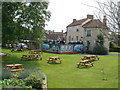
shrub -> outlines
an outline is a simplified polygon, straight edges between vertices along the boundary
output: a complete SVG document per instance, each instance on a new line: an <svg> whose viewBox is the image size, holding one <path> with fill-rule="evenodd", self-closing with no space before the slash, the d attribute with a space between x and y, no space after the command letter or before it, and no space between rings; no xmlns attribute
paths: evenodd
<svg viewBox="0 0 120 90"><path fill-rule="evenodd" d="M1 81L0 80L0 85L4 88L33 88L30 86L26 86L24 81L21 79L16 79L13 78L9 79L5 79Z"/></svg>
<svg viewBox="0 0 120 90"><path fill-rule="evenodd" d="M13 73L8 70L2 70L2 80L7 79L9 79L13 77L14 76Z"/></svg>
<svg viewBox="0 0 120 90"><path fill-rule="evenodd" d="M116 43L112 42L110 42L110 48L118 48L119 47Z"/></svg>
<svg viewBox="0 0 120 90"><path fill-rule="evenodd" d="M21 72L18 77L20 79L24 79L29 76L30 72L26 70L26 71Z"/></svg>
<svg viewBox="0 0 120 90"><path fill-rule="evenodd" d="M93 51L89 50L86 50L85 53L89 54L93 54Z"/></svg>
<svg viewBox="0 0 120 90"><path fill-rule="evenodd" d="M40 77L40 73L34 73L30 74L27 78L24 79L26 85L28 86L32 86L32 88L39 89L43 88L42 87L42 77Z"/></svg>
<svg viewBox="0 0 120 90"><path fill-rule="evenodd" d="M94 47L93 50L93 54L100 55L107 55L108 53L108 52L107 48L101 45L98 45Z"/></svg>

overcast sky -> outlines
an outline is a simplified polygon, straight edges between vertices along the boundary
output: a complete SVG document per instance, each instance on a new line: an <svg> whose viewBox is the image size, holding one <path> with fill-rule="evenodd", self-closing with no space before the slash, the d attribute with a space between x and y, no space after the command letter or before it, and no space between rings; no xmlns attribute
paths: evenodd
<svg viewBox="0 0 120 90"><path fill-rule="evenodd" d="M70 24L73 20L74 19L80 20L81 19L86 18L87 14L91 14L93 15L96 10L94 10L96 9L91 7L85 6L87 5L96 6L97 6L97 4L95 0L49 0L50 4L49 2L49 6L48 10L50 10L52 14L51 13L51 18L49 22L46 23L49 25L44 28L47 30L54 30L58 32L62 32L60 31L62 30L66 31L66 26ZM100 2L104 2L106 0L99 0ZM87 4L85 5L83 4Z"/></svg>

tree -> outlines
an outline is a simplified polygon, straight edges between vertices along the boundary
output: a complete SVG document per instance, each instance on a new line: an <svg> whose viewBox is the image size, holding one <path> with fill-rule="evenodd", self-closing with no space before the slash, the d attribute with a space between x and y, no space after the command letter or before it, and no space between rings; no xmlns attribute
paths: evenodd
<svg viewBox="0 0 120 90"><path fill-rule="evenodd" d="M100 1L96 1L96 3L99 5L97 6L98 7L89 5L83 4L90 7L96 8L96 11L94 12L96 17L101 20L103 19L103 16L105 16L107 23L106 24L108 28L107 28L109 32L109 34L107 34L103 31L101 30L102 33L111 41L118 41L119 40L118 35L120 35L120 1L118 0L106 0L106 2L102 3Z"/></svg>
<svg viewBox="0 0 120 90"><path fill-rule="evenodd" d="M95 13L97 17L101 19L101 15L102 17L103 15L107 17L106 20L107 18L107 27L109 28L109 32L111 32L105 36L109 37L110 34L110 37L113 37L108 39L112 41L116 41L117 44L119 39L118 36L119 34L120 36L120 1L116 0L107 0L107 2L103 3L97 1L98 7L96 7L98 12L96 13Z"/></svg>
<svg viewBox="0 0 120 90"><path fill-rule="evenodd" d="M2 19L3 27L3 34L2 32L3 36L3 42L4 44L8 42L9 41L20 41L22 39L28 39L33 41L39 43L39 42L43 36L43 30L45 26L45 22L49 20L50 16L50 12L47 10L48 6L49 3L45 1L40 0L42 1L38 2L31 2L27 3L15 2L3 2L2 7L3 7L2 12L3 14L2 15L3 21Z"/></svg>
<svg viewBox="0 0 120 90"><path fill-rule="evenodd" d="M3 46L5 43L12 42L14 41L14 43L17 39L16 31L15 30L15 26L17 25L13 20L15 16L14 17L15 11L18 9L17 4L19 7L18 3L14 3L8 2L10 3L2 3L2 38L3 36L2 41Z"/></svg>
<svg viewBox="0 0 120 90"><path fill-rule="evenodd" d="M93 54L101 55L105 55L108 54L108 51L106 47L104 47L104 38L102 34L100 34L97 36L96 45L93 49Z"/></svg>
<svg viewBox="0 0 120 90"><path fill-rule="evenodd" d="M104 43L104 38L102 34L99 34L97 37L96 44L98 45L102 45L103 47Z"/></svg>

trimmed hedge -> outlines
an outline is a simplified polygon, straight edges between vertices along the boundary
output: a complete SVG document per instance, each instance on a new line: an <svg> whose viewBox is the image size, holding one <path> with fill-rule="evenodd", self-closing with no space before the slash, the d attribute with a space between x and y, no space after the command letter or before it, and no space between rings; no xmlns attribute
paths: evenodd
<svg viewBox="0 0 120 90"><path fill-rule="evenodd" d="M107 55L108 53L108 52L107 48L101 45L97 45L99 46L95 46L93 49L93 54L98 55Z"/></svg>

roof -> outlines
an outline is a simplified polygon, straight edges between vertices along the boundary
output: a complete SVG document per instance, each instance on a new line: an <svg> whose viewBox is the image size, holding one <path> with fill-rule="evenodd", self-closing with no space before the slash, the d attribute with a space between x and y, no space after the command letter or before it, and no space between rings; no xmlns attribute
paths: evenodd
<svg viewBox="0 0 120 90"><path fill-rule="evenodd" d="M77 20L74 22L73 22L66 27L68 27L73 26L80 25L88 19L86 17L85 19Z"/></svg>
<svg viewBox="0 0 120 90"><path fill-rule="evenodd" d="M64 37L64 33L60 33L58 34L55 33L51 34L46 34L46 38L52 40L56 40L60 38L61 39L65 38Z"/></svg>
<svg viewBox="0 0 120 90"><path fill-rule="evenodd" d="M93 19L95 20L92 20L84 25L82 26L85 28L101 28L105 27L103 23L98 19Z"/></svg>
<svg viewBox="0 0 120 90"><path fill-rule="evenodd" d="M87 28L104 28L105 27L103 23L98 19L94 19L88 20L88 18L84 18L86 19L77 20L68 25L67 27L75 26L80 25L82 25L82 27ZM87 22L86 23L86 21L87 21Z"/></svg>

